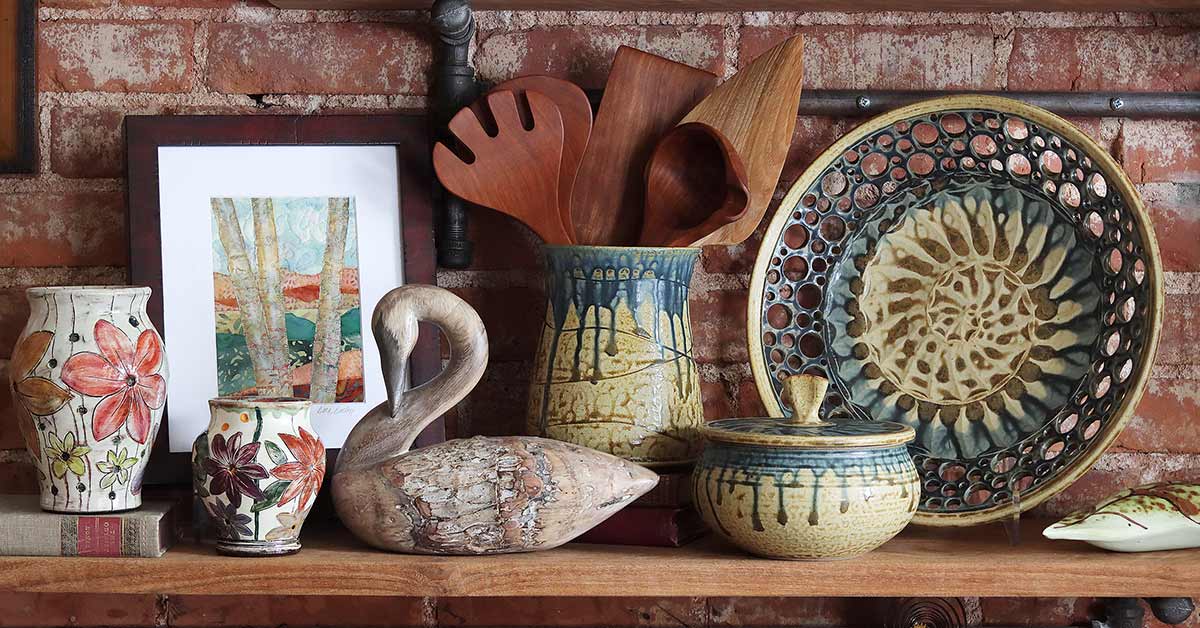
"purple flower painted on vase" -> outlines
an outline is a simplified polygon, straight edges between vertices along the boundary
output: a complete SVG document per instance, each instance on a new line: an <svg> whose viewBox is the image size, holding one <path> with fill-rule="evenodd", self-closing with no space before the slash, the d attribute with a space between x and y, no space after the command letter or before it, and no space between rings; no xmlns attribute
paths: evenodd
<svg viewBox="0 0 1200 628"><path fill-rule="evenodd" d="M217 498L212 501L203 501L209 516L219 538L238 540L244 536L249 537L253 535L248 525L251 521L250 515L237 513L237 507L230 503L226 503Z"/></svg>
<svg viewBox="0 0 1200 628"><path fill-rule="evenodd" d="M206 458L203 464L206 474L212 478L209 484L209 492L214 495L224 493L229 500L230 505L235 509L241 505L242 495L246 495L257 501L263 499L264 495L257 485L259 480L267 478L268 474L264 466L254 461L260 447L260 443L240 444L242 433L235 434L227 441L222 433L214 436L210 449L210 457Z"/></svg>

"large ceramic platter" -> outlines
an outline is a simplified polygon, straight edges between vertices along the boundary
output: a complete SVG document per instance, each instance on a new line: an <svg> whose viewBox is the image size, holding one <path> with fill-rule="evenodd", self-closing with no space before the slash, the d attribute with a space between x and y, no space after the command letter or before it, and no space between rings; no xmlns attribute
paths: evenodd
<svg viewBox="0 0 1200 628"><path fill-rule="evenodd" d="M862 421L893 421L914 427L918 436L910 447L923 482L916 523L964 526L998 519L1034 507L1085 473L1121 430L1145 388L1161 324L1161 269L1153 233L1138 195L1115 162L1076 127L1049 112L1001 97L958 96L919 103L870 120L837 142L810 166L782 202L764 238L752 278L748 328L753 375L770 414L781 416L780 381L791 373L825 374L834 383L822 409L822 417Z"/></svg>

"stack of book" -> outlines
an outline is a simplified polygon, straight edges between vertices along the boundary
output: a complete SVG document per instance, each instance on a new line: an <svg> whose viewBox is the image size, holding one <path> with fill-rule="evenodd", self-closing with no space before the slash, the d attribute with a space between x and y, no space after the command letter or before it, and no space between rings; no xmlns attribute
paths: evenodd
<svg viewBox="0 0 1200 628"><path fill-rule="evenodd" d="M671 547L682 546L706 534L708 530L693 506L691 470L661 471L659 484L644 496L576 539L577 542L590 543Z"/></svg>
<svg viewBox="0 0 1200 628"><path fill-rule="evenodd" d="M15 556L161 557L175 540L171 502L146 502L137 510L107 514L62 514L42 511L38 495L0 495L0 555Z"/></svg>

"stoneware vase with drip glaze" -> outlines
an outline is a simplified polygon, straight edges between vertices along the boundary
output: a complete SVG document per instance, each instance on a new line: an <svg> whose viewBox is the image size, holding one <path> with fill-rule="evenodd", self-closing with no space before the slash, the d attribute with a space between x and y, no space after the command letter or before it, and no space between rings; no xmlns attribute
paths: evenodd
<svg viewBox="0 0 1200 628"><path fill-rule="evenodd" d="M301 528L322 485L326 467L326 450L311 425L309 414L311 402L305 399L261 397L210 399L210 425L204 437L196 440L193 450L194 491L203 504L210 528L217 539L217 550L225 555L268 556L294 553L300 549L299 536Z"/></svg>
<svg viewBox="0 0 1200 628"><path fill-rule="evenodd" d="M651 467L692 461L700 451L698 429L703 421L700 385L694 354L688 301L689 285L699 248L545 246L547 304L532 379L527 415L527 433L582 445Z"/></svg>
<svg viewBox="0 0 1200 628"><path fill-rule="evenodd" d="M141 482L165 405L167 384L167 366L163 342L146 313L149 287L35 287L26 291L31 313L13 351L8 370L18 425L38 472L43 510L74 513L122 511L137 508L141 503Z"/></svg>
<svg viewBox="0 0 1200 628"><path fill-rule="evenodd" d="M891 422L825 422L817 416L828 382L816 375L796 375L785 380L785 400L795 410L792 417L724 419L711 422L702 429L709 442L694 470L694 504L712 530L749 552L770 558L804 560L851 558L877 548L904 528L915 514L920 493L917 473L906 445L916 435L911 427Z"/></svg>

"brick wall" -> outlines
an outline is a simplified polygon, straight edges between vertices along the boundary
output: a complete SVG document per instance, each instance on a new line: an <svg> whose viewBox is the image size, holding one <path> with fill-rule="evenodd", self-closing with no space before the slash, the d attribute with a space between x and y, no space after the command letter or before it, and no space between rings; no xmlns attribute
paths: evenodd
<svg viewBox="0 0 1200 628"><path fill-rule="evenodd" d="M40 159L36 176L0 178L0 372L27 312L22 291L26 286L122 282L126 263L121 125L124 114L366 112L425 107L431 46L421 12L279 12L255 0L44 0L40 8L38 124ZM1157 14L961 14L480 12L474 62L489 81L537 71L569 77L589 87L602 86L613 49L625 43L726 75L791 32L806 34L806 88L1082 90L1200 90L1200 17ZM1166 317L1161 348L1145 400L1115 448L1079 483L1040 509L1052 516L1132 482L1200 475L1200 295L1200 121L1075 119L1122 163L1150 207L1167 271ZM841 601L629 600L569 600L535 608L512 601L483 604L453 600L365 601L346 607L319 600L233 600L221 598L85 597L0 595L0 613L11 624L371 625L390 620L415 624L488 624L520 616L539 623L691 625L827 625L841 623L853 605ZM535 242L530 232L498 215L480 210L471 218L478 259L470 271L440 271L438 281L476 305L488 326L493 360L481 386L454 411L450 427L454 434L499 434L519 431L537 322L527 314L543 305ZM708 418L757 414L762 410L748 369L743 327L748 275L759 243L754 239L742 245L707 249L693 285L693 315ZM980 620L990 623L1066 623L1084 618L1087 600L985 600L974 602ZM824 146L854 125L853 119L801 118L780 189L780 194ZM33 490L5 388L0 393L0 490Z"/></svg>

